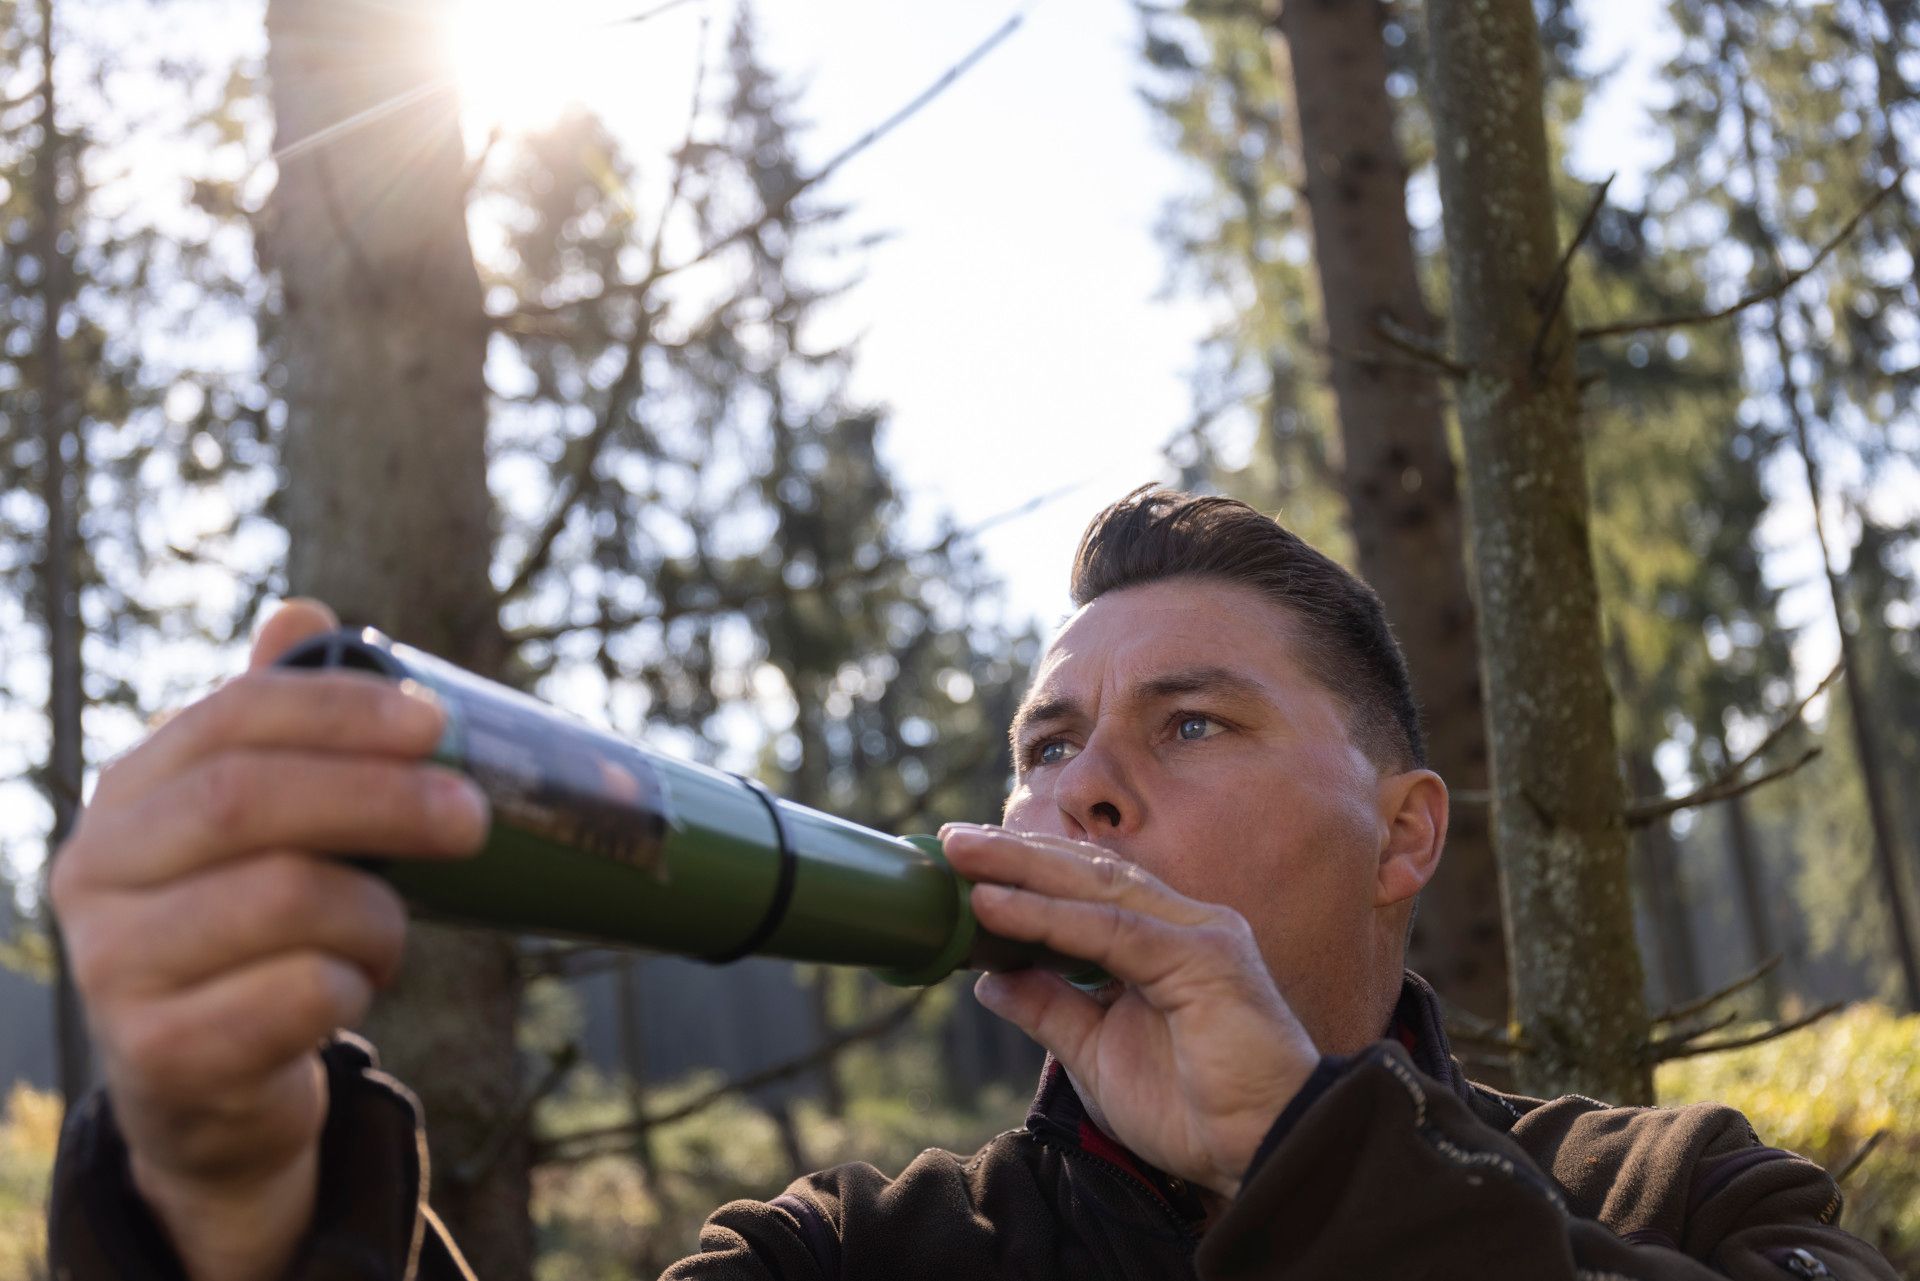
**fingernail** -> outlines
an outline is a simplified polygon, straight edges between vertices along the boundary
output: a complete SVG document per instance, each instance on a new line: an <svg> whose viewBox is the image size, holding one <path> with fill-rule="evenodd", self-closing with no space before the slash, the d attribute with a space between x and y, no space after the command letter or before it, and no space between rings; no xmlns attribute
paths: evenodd
<svg viewBox="0 0 1920 1281"><path fill-rule="evenodd" d="M400 697L389 702L395 716L407 729L438 734L444 727L446 713L444 705L437 694L429 687L414 679L405 679L394 687Z"/></svg>

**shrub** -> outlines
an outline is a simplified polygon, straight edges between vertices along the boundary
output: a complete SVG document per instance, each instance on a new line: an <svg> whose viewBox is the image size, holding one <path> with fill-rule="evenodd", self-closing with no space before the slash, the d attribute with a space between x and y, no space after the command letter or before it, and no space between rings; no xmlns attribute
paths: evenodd
<svg viewBox="0 0 1920 1281"><path fill-rule="evenodd" d="M1662 1103L1718 1100L1745 1112L1763 1142L1799 1153L1836 1172L1879 1131L1886 1133L1876 1148L1841 1185L1846 1199L1841 1225L1878 1246L1902 1275L1920 1275L1920 1016L1901 1017L1882 1006L1861 1003L1807 1028L1754 1047L1665 1064L1657 1074L1657 1089Z"/></svg>
<svg viewBox="0 0 1920 1281"><path fill-rule="evenodd" d="M57 1144L62 1108L58 1093L38 1091L23 1083L14 1086L0 1120L0 1277L42 1281L48 1276L45 1255L45 1214L52 1166Z"/></svg>

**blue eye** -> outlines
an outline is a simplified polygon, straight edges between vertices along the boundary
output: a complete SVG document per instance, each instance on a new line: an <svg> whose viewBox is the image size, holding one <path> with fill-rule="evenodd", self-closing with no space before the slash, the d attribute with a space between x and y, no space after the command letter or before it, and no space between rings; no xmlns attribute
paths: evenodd
<svg viewBox="0 0 1920 1281"><path fill-rule="evenodd" d="M1036 762L1042 764L1054 764L1063 762L1070 757L1071 745L1064 740L1056 739L1042 744L1035 753Z"/></svg>
<svg viewBox="0 0 1920 1281"><path fill-rule="evenodd" d="M1209 736L1209 730L1215 724L1208 717L1195 715L1182 718L1177 727L1178 736L1184 740L1199 740Z"/></svg>

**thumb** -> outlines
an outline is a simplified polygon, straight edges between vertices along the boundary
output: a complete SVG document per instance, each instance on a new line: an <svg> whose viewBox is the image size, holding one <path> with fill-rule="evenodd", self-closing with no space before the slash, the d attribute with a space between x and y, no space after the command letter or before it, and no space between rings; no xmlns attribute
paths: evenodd
<svg viewBox="0 0 1920 1281"><path fill-rule="evenodd" d="M297 644L313 636L337 629L340 625L337 615L324 603L308 598L293 598L284 602L261 622L254 634L248 665L249 672L270 666Z"/></svg>

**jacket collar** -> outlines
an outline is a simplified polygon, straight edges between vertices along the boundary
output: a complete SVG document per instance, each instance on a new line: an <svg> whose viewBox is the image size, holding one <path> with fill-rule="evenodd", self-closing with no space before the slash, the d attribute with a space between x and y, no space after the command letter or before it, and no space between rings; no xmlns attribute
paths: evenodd
<svg viewBox="0 0 1920 1281"><path fill-rule="evenodd" d="M1028 1131L1045 1140L1085 1152L1116 1166L1145 1185L1169 1209L1184 1220L1204 1219L1205 1213L1193 1191L1183 1182L1157 1170L1104 1132L1092 1120L1061 1065L1050 1053L1046 1058L1026 1122ZM1409 970L1404 971L1401 992L1384 1038L1399 1041L1420 1071L1464 1099L1470 1099L1471 1089L1452 1058L1437 995L1425 980Z"/></svg>

